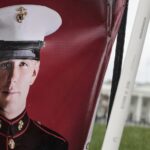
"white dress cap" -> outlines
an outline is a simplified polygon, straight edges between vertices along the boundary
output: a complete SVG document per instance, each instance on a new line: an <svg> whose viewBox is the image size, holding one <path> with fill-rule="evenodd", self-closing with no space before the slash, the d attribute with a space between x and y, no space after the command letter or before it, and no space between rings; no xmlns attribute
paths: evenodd
<svg viewBox="0 0 150 150"><path fill-rule="evenodd" d="M44 41L44 37L55 32L61 26L62 22L62 20L60 16L56 11L45 6L37 5L14 5L12 6L11 6L0 8L0 40L9 41Z"/></svg>

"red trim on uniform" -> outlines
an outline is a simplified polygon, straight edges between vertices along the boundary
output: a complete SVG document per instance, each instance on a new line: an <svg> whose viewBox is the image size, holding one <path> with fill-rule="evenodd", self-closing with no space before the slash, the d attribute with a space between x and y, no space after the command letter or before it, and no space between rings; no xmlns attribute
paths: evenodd
<svg viewBox="0 0 150 150"><path fill-rule="evenodd" d="M5 137L9 137L5 134L0 132L0 136L1 135Z"/></svg>
<svg viewBox="0 0 150 150"><path fill-rule="evenodd" d="M9 137L17 138L19 136L25 133L25 132L29 126L30 122L30 118L27 125L24 129L25 130L23 130L16 135L14 136L9 136L5 134L0 132L0 135L6 137L6 138Z"/></svg>
<svg viewBox="0 0 150 150"><path fill-rule="evenodd" d="M43 131L46 132L46 133L51 135L65 142L66 142L63 138L54 134L47 131L43 128L37 123L34 121L33 122L34 124Z"/></svg>
<svg viewBox="0 0 150 150"><path fill-rule="evenodd" d="M12 136L5 134L1 132L0 131L0 135L5 137L8 138L6 137L11 137L16 138L25 133L25 132L29 126L30 122L30 119L28 117L28 121L26 127L21 131L14 136ZM23 114L24 114L24 113L23 112ZM18 119L17 118L17 120L18 120Z"/></svg>
<svg viewBox="0 0 150 150"><path fill-rule="evenodd" d="M12 125L13 124L14 124L20 120L22 117L23 119L24 114L25 116L26 110L23 111L25 112L21 112L23 113L19 116L20 117L16 119L18 120L11 121L14 119L10 120L9 120L3 116L0 115L0 118Z"/></svg>
<svg viewBox="0 0 150 150"><path fill-rule="evenodd" d="M25 130L21 130L23 131L18 134L12 137L15 138L16 138L20 136L26 132L27 128L28 128L30 123L30 118L27 125L24 129Z"/></svg>

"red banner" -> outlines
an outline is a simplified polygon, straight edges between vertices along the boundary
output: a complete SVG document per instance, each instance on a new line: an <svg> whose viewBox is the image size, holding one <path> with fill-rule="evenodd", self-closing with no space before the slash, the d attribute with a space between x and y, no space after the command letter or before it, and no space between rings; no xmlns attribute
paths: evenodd
<svg viewBox="0 0 150 150"><path fill-rule="evenodd" d="M69 141L69 150L82 150L87 136L93 113L97 99L101 86L110 55L112 46L119 27L124 8L124 0L111 0L111 2L107 0L37 0L6 0L0 2L0 7L18 4L36 4L45 5L57 11L62 16L62 25L59 30L45 39L45 46L41 51L41 64L39 76L32 88L28 97L28 110L31 117L42 122L45 125L63 135Z"/></svg>

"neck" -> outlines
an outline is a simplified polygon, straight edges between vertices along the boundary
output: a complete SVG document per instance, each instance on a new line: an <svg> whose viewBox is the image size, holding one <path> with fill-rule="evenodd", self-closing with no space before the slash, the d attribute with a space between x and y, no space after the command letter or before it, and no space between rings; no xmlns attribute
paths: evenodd
<svg viewBox="0 0 150 150"><path fill-rule="evenodd" d="M15 118L21 114L25 109L25 107L23 108L15 110L17 109L13 110L15 109L8 109L10 110L5 109L5 110L1 108L0 109L0 114L6 118L10 120Z"/></svg>

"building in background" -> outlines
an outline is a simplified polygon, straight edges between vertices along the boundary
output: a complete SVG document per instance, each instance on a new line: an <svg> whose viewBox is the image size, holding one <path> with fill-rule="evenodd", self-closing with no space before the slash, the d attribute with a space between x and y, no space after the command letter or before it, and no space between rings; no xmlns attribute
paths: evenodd
<svg viewBox="0 0 150 150"><path fill-rule="evenodd" d="M128 117L127 122L129 124L146 125L150 125L150 84L136 84L134 90L133 89L131 100L129 109L128 113ZM101 92L100 98L100 102L97 113L96 120L96 121L105 122L106 122L108 110L109 104L110 90L111 86L111 82L105 82L103 86Z"/></svg>

